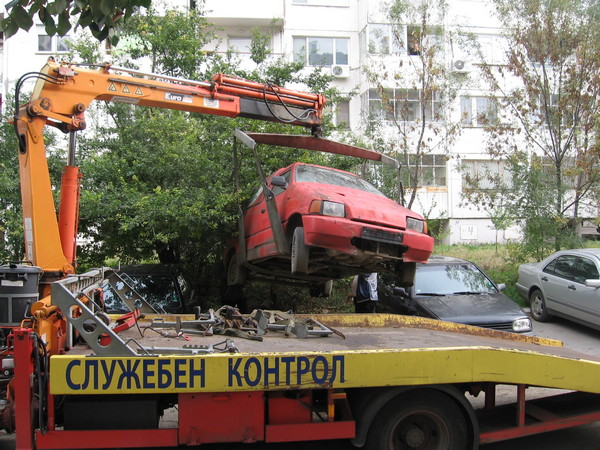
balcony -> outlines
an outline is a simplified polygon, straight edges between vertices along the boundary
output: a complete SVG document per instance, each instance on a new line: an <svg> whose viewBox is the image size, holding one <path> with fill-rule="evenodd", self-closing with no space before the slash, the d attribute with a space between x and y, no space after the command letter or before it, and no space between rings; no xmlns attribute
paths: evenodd
<svg viewBox="0 0 600 450"><path fill-rule="evenodd" d="M205 5L206 16L209 21L219 26L223 26L227 27L234 26L267 26L271 24L274 19L279 19L280 25L283 23L284 11L284 0L260 0L260 7L254 2L246 0L229 0L225 2L221 0L206 0Z"/></svg>

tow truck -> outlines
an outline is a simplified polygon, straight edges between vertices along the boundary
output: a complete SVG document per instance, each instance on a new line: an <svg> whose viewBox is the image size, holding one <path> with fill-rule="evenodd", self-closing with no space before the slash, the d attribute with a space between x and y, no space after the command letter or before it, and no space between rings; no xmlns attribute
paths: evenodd
<svg viewBox="0 0 600 450"><path fill-rule="evenodd" d="M259 311L244 316L231 307L192 315L136 314L134 326L114 326L102 313L97 296L106 275L103 268L76 275L74 265L80 175L73 163L73 147L63 181L59 215L55 213L42 133L48 124L70 133L85 128L84 114L91 100L117 101L233 117L247 116L265 120L286 119L317 133L324 99L320 95L295 93L280 88L219 76L210 84L155 77L104 66L93 68L58 64L50 61L41 72L25 76L38 78L31 101L15 110L15 127L18 137L27 263L13 263L0 268L0 324L7 335L1 363L6 401L1 426L16 433L16 449L121 448L172 447L231 442L289 442L349 438L354 445L371 449L477 449L480 444L600 421L600 359L561 347L561 342L420 318L380 314L351 314L302 316L276 311ZM516 405L496 406L496 387L501 385L513 386L517 394ZM537 400L526 399L528 387L554 388L560 394ZM464 394L484 395L485 407L476 411ZM347 148L362 157L379 158L375 152ZM165 411L175 414L175 421L164 421Z"/></svg>

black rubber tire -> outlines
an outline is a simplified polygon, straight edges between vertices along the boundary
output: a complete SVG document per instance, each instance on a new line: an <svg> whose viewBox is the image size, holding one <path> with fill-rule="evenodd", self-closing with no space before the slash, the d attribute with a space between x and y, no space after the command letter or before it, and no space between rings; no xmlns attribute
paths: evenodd
<svg viewBox="0 0 600 450"><path fill-rule="evenodd" d="M245 285L247 278L247 272L246 268L238 264L238 258L236 253L233 253L229 259L227 269L227 286L236 286Z"/></svg>
<svg viewBox="0 0 600 450"><path fill-rule="evenodd" d="M330 297L332 292L333 286L333 280L329 280L325 282L317 284L309 284L309 292L311 297L322 297L326 298Z"/></svg>
<svg viewBox="0 0 600 450"><path fill-rule="evenodd" d="M366 449L373 450L463 450L468 449L468 429L464 415L455 401L447 395L440 392L419 390L406 393L388 402L379 412L374 419L368 432Z"/></svg>
<svg viewBox="0 0 600 450"><path fill-rule="evenodd" d="M304 227L298 227L294 229L292 240L291 255L291 270L292 274L304 274L308 273L309 261L309 247L305 244L304 237Z"/></svg>
<svg viewBox="0 0 600 450"><path fill-rule="evenodd" d="M416 263L412 262L403 262L398 265L396 270L397 276L397 285L400 287L410 287L414 285L414 281L416 273Z"/></svg>
<svg viewBox="0 0 600 450"><path fill-rule="evenodd" d="M542 322L546 322L551 320L551 315L548 313L546 305L545 298L541 290L537 289L531 292L529 297L529 301L531 309L531 316L537 321Z"/></svg>

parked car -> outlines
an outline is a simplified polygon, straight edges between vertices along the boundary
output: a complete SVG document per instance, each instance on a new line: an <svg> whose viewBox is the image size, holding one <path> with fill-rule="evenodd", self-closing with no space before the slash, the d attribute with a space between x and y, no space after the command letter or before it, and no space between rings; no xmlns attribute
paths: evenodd
<svg viewBox="0 0 600 450"><path fill-rule="evenodd" d="M400 274L401 282L407 285L413 283L415 263L427 261L433 247L433 238L427 234L427 226L423 217L388 198L372 185L360 177L351 173L330 168L301 163L296 163L277 171L267 179L267 196L261 187L252 198L243 215L243 235L237 244L226 251L225 258L228 286L245 284L248 271L265 275L303 280L326 291L330 288L332 279L338 279L364 272L396 271ZM268 198L277 209L270 208Z"/></svg>
<svg viewBox="0 0 600 450"><path fill-rule="evenodd" d="M121 266L117 272L122 279L128 284L147 302L159 313L184 313L184 299L186 288L183 279L179 276L175 267L167 264L141 264ZM128 313L129 309L113 290L109 283L103 286L105 309L110 313Z"/></svg>
<svg viewBox="0 0 600 450"><path fill-rule="evenodd" d="M526 313L512 300L501 292L506 288L505 284L496 285L478 266L471 262L456 258L436 255L431 257L427 264L417 264L414 286L406 288L394 287L385 275L380 286L378 311L426 317L452 322L512 332L523 333L532 332L532 324Z"/></svg>
<svg viewBox="0 0 600 450"><path fill-rule="evenodd" d="M600 248L591 248L587 249L565 250L557 252L540 262L523 264L518 269L518 280L516 287L521 296L529 301L531 308L531 314L534 319L542 322L550 320L554 316L560 316L596 329L600 329Z"/></svg>

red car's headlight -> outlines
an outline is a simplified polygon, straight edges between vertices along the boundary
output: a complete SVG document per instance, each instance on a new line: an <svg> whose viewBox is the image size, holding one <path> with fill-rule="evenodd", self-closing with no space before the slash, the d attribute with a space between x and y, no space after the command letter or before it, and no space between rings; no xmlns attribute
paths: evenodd
<svg viewBox="0 0 600 450"><path fill-rule="evenodd" d="M314 214L319 214L336 217L345 217L345 205L342 203L320 200L312 200L309 210L309 213Z"/></svg>
<svg viewBox="0 0 600 450"><path fill-rule="evenodd" d="M421 233L425 233L427 230L426 226L425 221L415 218L411 217L407 217L406 224L406 229L416 231Z"/></svg>

